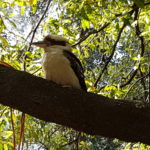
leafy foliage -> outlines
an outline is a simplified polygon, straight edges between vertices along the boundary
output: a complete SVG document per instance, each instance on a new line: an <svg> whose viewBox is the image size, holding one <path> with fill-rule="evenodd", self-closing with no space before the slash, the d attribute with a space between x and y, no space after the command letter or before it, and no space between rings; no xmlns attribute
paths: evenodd
<svg viewBox="0 0 150 150"><path fill-rule="evenodd" d="M77 0L56 0L52 1L32 0L14 0L10 1L4 0L0 2L0 60L9 63L17 69L26 71L32 74L43 77L40 61L41 61L42 49L36 49L31 46L32 41L41 39L45 35L50 34L60 34L67 38L73 46L73 51L80 59L85 70L86 83L88 87L88 91L119 99L124 99L125 97L132 100L137 99L145 101L149 101L149 75L150 47L149 43L150 39L150 2L147 0L130 0L126 1L122 0L110 0L106 1L100 0L85 0L81 1ZM95 137L76 132L76 131L54 124L46 123L27 115L26 118L25 126L24 149L48 149L53 150L60 149L64 150L69 149L84 149L82 150L99 149L138 149L137 147L144 150L149 149L150 147L139 143L135 144L122 142L101 137ZM9 108L0 105L0 132L0 149L9 149L13 147L13 134L11 117ZM17 144L19 143L20 129L20 121L21 113L15 110L13 113L13 118Z"/></svg>

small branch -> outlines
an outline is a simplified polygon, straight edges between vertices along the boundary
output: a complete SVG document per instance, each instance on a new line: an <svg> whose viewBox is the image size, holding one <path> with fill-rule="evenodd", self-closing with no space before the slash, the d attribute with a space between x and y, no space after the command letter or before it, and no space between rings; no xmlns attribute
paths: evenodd
<svg viewBox="0 0 150 150"><path fill-rule="evenodd" d="M105 64L105 65L101 72L99 76L94 84L94 87L97 87L97 85L103 74L107 68L107 67L111 60L113 56L116 49L117 43L118 43L124 28L125 28L126 25L125 22L119 32L118 36L114 44L112 52Z"/></svg>
<svg viewBox="0 0 150 150"><path fill-rule="evenodd" d="M144 4L144 6L149 5L150 5L150 2L148 2Z"/></svg>
<svg viewBox="0 0 150 150"><path fill-rule="evenodd" d="M122 88L131 83L131 82L137 73L138 71L138 69L136 69L133 73L129 80L125 83L119 86Z"/></svg>
<svg viewBox="0 0 150 150"><path fill-rule="evenodd" d="M129 88L125 96L124 95L124 100L126 97L133 87L134 86L136 85L134 84L136 84L141 80L145 78L150 75L150 73L149 73L144 76L136 80L135 83L133 83Z"/></svg>
<svg viewBox="0 0 150 150"><path fill-rule="evenodd" d="M59 129L63 128L61 126L56 128L55 129L55 130L51 132L52 131L49 131L48 136L49 140L58 130L59 132Z"/></svg>
<svg viewBox="0 0 150 150"><path fill-rule="evenodd" d="M24 135L25 121L25 113L22 113L21 118L21 122L20 131L20 135L18 147L18 150L23 150L24 145L23 140L24 142Z"/></svg>
<svg viewBox="0 0 150 150"><path fill-rule="evenodd" d="M141 51L140 56L143 57L145 50L144 37L142 36L140 36L141 33L138 22L136 26L135 25L136 30L136 34L139 38L141 41ZM133 79L136 75L140 67L140 64L139 66L134 72L130 78L127 82L119 86L121 87L121 88L126 86L126 85L130 84ZM133 4L133 9L135 12L134 20L138 20L138 11L139 9L134 5ZM132 15L131 13L130 15ZM133 14L133 11L132 12Z"/></svg>
<svg viewBox="0 0 150 150"><path fill-rule="evenodd" d="M0 119L8 108L6 107L4 107L2 111L1 109L0 117ZM0 124L1 126L1 122Z"/></svg>
<svg viewBox="0 0 150 150"><path fill-rule="evenodd" d="M141 51L140 56L143 57L145 49L144 40L143 36L140 36L141 33L138 22L137 25L135 27L136 31L136 35L138 36L141 41ZM120 86L121 88L129 84L130 84L130 83L133 79L137 73L140 67L140 64L138 67L134 72L129 80L125 83ZM139 11L138 7L135 7L135 12L134 21L137 20L138 20L138 15Z"/></svg>
<svg viewBox="0 0 150 150"><path fill-rule="evenodd" d="M131 82L137 73L138 69L136 69L133 73L129 80L127 82L120 85L120 88L122 88L126 86L131 83ZM100 91L106 87L106 85L104 86L103 86L98 90ZM116 87L117 87L117 86L116 85Z"/></svg>
<svg viewBox="0 0 150 150"><path fill-rule="evenodd" d="M38 72L38 71L42 69L42 67L38 68L37 70L32 73L33 75Z"/></svg>
<svg viewBox="0 0 150 150"><path fill-rule="evenodd" d="M78 142L80 135L81 137L81 132L79 132L76 138L76 139L73 140L59 147L59 149L60 149L68 145L70 145L76 142Z"/></svg>
<svg viewBox="0 0 150 150"><path fill-rule="evenodd" d="M48 0L47 6L42 16L38 22L34 30L29 33L30 36L31 32L33 32L30 43L29 44L29 49L28 47L27 51L30 51L32 42L33 42L34 37L37 30L39 26L44 18L45 15L48 10L50 4L52 0ZM26 61L25 61L27 57L27 55L25 55L24 58L24 62L23 67L24 65L24 71L26 71Z"/></svg>
<svg viewBox="0 0 150 150"><path fill-rule="evenodd" d="M80 38L78 42L71 46L74 47L80 44L87 39L90 35L95 34L100 32L106 28L108 26L118 17L122 16L126 14L128 14L132 15L135 9L136 9L135 5L133 5L132 8L133 9L128 12L124 14L123 13L115 14L114 13L115 16L111 21L106 23L98 30L93 29L93 30L88 32L87 35L84 36Z"/></svg>
<svg viewBox="0 0 150 150"><path fill-rule="evenodd" d="M104 72L107 68L107 67L113 56L116 48L117 44L118 43L121 36L121 34L126 25L125 22L121 29L118 35L116 42L114 44L112 52L108 59L108 60L105 64L105 65L100 74L98 78L94 84L94 87L97 87L97 85L102 76ZM132 10L127 13L130 14L131 17L132 15L137 8L135 4L132 6ZM121 14L116 15L119 16L121 16Z"/></svg>
<svg viewBox="0 0 150 150"><path fill-rule="evenodd" d="M33 32L29 46L28 50L26 51L30 51L31 45L33 41L36 31L44 18L45 15L48 10L49 7L52 0L48 0L46 8L42 16L38 22L34 30L33 31Z"/></svg>
<svg viewBox="0 0 150 150"><path fill-rule="evenodd" d="M138 69L136 69L133 73L129 80L127 82L120 85L120 88L122 88L130 84L133 79L136 75L138 71ZM100 91L105 88L105 86L103 86L99 89Z"/></svg>
<svg viewBox="0 0 150 150"><path fill-rule="evenodd" d="M43 149L44 147L44 150L49 150L49 148L42 142L38 142L42 145L37 149L40 150L42 148Z"/></svg>
<svg viewBox="0 0 150 150"><path fill-rule="evenodd" d="M12 127L13 135L13 144L14 148L13 146L14 150L16 150L16 136L14 124L13 115L13 110L14 109L10 108L11 120Z"/></svg>
<svg viewBox="0 0 150 150"><path fill-rule="evenodd" d="M110 23L107 23L104 25L98 30L93 29L92 31L88 32L86 36L82 37L81 38L78 42L71 46L74 47L80 44L87 39L90 35L98 33L105 29L109 24L110 26Z"/></svg>
<svg viewBox="0 0 150 150"><path fill-rule="evenodd" d="M144 78L141 79L141 83L143 87L144 93L144 97L146 102L146 99L149 93L148 93L144 79ZM140 73L141 77L143 77L144 76L142 70L141 72L141 67L140 69ZM150 73L149 74L150 76Z"/></svg>
<svg viewBox="0 0 150 150"><path fill-rule="evenodd" d="M137 25L135 26L136 32L137 37L140 39L141 43L141 55L140 53L141 57L143 57L145 49L144 38L144 37L140 35L141 33L139 26L138 19L139 11L138 7L135 11L134 21L138 20L137 21Z"/></svg>

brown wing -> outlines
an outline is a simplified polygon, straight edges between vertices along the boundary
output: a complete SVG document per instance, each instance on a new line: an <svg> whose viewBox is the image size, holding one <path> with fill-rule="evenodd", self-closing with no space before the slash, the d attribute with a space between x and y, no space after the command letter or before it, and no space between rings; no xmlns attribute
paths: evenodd
<svg viewBox="0 0 150 150"><path fill-rule="evenodd" d="M64 49L63 53L66 58L67 56L67 58L70 62L70 64L78 79L81 87L84 91L88 91L87 90L84 78L84 74L83 71L84 73L82 65L80 61L72 52L65 50Z"/></svg>

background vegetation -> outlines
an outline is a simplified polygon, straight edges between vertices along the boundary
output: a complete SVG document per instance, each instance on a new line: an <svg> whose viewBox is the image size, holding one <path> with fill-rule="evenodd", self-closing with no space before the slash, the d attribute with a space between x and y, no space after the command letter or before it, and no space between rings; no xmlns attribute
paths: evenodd
<svg viewBox="0 0 150 150"><path fill-rule="evenodd" d="M48 34L57 34L65 36L73 46L73 51L81 61L85 70L86 83L89 91L92 92L113 98L120 99L140 100L149 102L149 83L150 77L149 73L150 63L150 1L148 0L90 0L35 0L0 0L0 60L8 63L17 69L20 70L26 71L37 76L43 77L43 73L41 69L41 57L43 53L43 49L38 49L31 46L32 41L36 41L41 39ZM131 149L148 150L150 147L140 143L127 143L114 139L106 139L108 138L87 135L62 126L51 123L47 123L27 115L26 115L24 139L23 144L24 149L67 150L67 149L98 150L123 150ZM13 120L16 139L16 144L19 144L20 130L20 119L22 113L16 110L13 110L13 115L11 115L10 108L0 105L0 149L13 149L13 135L12 120Z"/></svg>

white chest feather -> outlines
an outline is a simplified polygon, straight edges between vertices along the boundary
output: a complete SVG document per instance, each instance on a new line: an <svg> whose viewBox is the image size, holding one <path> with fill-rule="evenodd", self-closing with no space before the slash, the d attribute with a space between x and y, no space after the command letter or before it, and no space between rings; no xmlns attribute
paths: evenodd
<svg viewBox="0 0 150 150"><path fill-rule="evenodd" d="M63 85L67 85L71 86L75 88L81 88L79 82L79 81L70 65L70 63L68 59L63 55L63 51L61 50L52 50L52 51L44 53L42 63L43 71L44 69L45 78L52 81L56 82L58 84Z"/></svg>

